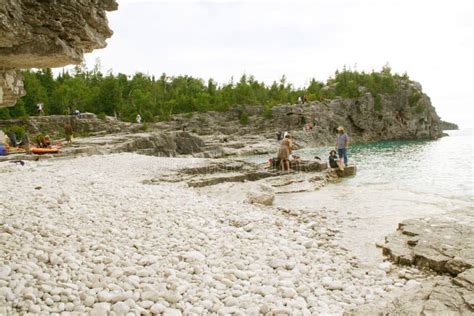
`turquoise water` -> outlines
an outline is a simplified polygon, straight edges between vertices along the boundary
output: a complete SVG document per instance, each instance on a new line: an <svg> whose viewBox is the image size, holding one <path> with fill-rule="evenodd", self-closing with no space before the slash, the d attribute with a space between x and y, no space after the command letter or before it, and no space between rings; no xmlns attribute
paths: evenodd
<svg viewBox="0 0 474 316"><path fill-rule="evenodd" d="M474 145L472 128L458 131L448 131L449 136L433 141L389 141L370 144L355 144L349 148L349 160L357 164L358 172L356 176L343 179L340 183L328 185L320 190L277 196L275 204L283 207L317 209L322 207L337 210L344 223L344 238L349 248L364 261L370 263L381 259L381 252L374 247L374 243L382 241L385 236L396 230L398 224L405 219L432 216L457 216L456 214L474 213ZM326 160L331 147L300 150L296 152L306 159L312 159L316 155Z"/></svg>
<svg viewBox="0 0 474 316"><path fill-rule="evenodd" d="M388 141L366 144L357 144L351 145L348 153L350 161L356 164L358 168L357 176L344 180L340 185L345 186L377 186L389 184L392 188L409 189L414 192L432 194L474 202L474 140L473 129L456 130L446 132L450 135L434 141ZM319 148L308 148L296 151L295 154L299 155L304 159L312 159L317 156L326 161L331 147L321 147ZM269 156L257 156L252 159L258 161L265 161Z"/></svg>
<svg viewBox="0 0 474 316"><path fill-rule="evenodd" d="M447 197L459 198L468 201L474 201L474 142L472 129L466 129L455 131L446 131L451 136L432 141L388 141L369 144L355 144L349 148L349 159L357 164L358 170L357 176L347 180L344 185L352 185L356 186L390 184L405 189L409 188L414 192L435 194ZM302 157L311 158L317 155L323 159L326 159L331 148L323 148L299 150Z"/></svg>

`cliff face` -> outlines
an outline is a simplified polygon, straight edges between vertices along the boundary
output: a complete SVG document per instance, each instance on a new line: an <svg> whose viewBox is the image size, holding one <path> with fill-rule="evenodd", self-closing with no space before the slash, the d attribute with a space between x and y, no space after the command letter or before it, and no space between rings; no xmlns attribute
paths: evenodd
<svg viewBox="0 0 474 316"><path fill-rule="evenodd" d="M441 124L443 130L458 130L459 128L457 124L449 122L443 121L441 122L442 126Z"/></svg>
<svg viewBox="0 0 474 316"><path fill-rule="evenodd" d="M118 6L115 0L78 0L74 1L64 0L46 0L42 1L30 0L0 0L0 107L14 106L17 98L25 94L20 77L14 71L18 69L48 67L59 67L70 64L77 64L82 60L83 54L106 46L105 40L114 33L109 29L105 12L115 10Z"/></svg>
<svg viewBox="0 0 474 316"><path fill-rule="evenodd" d="M441 122L428 96L421 92L421 88L417 83L406 85L393 94L380 95L376 98L369 93L357 98L339 98L331 100L317 101L306 104L281 105L273 107L270 113L265 113L263 108L258 106L246 107L223 113L218 112L196 113L192 115L175 115L171 121L158 124L163 129L178 129L185 125L188 131L195 131L202 134L245 135L265 135L269 138L274 138L277 131L289 131L294 134L299 144L310 146L333 144L338 126L343 126L351 137L352 142L366 142L383 140L406 139L436 139L443 136ZM317 122L313 130L303 131L305 124L310 122ZM241 124L239 118L244 112L248 114L248 124Z"/></svg>

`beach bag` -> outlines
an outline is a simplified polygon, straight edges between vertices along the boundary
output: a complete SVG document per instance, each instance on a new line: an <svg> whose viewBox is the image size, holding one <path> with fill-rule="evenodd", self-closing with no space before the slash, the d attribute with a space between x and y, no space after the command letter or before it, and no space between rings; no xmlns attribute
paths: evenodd
<svg viewBox="0 0 474 316"><path fill-rule="evenodd" d="M279 168L280 163L280 159L278 158L274 158L276 157L270 159L271 165L272 168L277 169Z"/></svg>

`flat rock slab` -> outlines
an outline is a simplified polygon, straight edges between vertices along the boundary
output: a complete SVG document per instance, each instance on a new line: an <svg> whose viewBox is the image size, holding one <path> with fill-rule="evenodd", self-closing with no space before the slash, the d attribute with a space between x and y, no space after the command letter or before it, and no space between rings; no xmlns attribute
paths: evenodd
<svg viewBox="0 0 474 316"><path fill-rule="evenodd" d="M391 303L384 306L378 306L374 304L366 304L345 312L344 316L381 315L472 315L474 312L474 298L473 291L468 288L454 284L449 276L437 276L432 280L424 282L420 285L406 291L400 296L394 299Z"/></svg>
<svg viewBox="0 0 474 316"><path fill-rule="evenodd" d="M316 161L301 161L295 160L297 161L291 161L290 164L291 169L296 171L305 172L317 172L322 171L328 168L328 166L326 162Z"/></svg>
<svg viewBox="0 0 474 316"><path fill-rule="evenodd" d="M386 237L386 242L383 246L383 251L390 259L399 264L412 265L417 265L418 267L431 269L439 273L448 273L455 276L473 267L474 265L474 216L467 213L463 216L452 218L438 218L414 219L403 221L396 232Z"/></svg>
<svg viewBox="0 0 474 316"><path fill-rule="evenodd" d="M236 182L253 181L274 176L274 174L269 172L259 171L254 172L242 173L232 173L218 174L214 174L210 176L205 176L199 179L192 180L187 183L189 187L202 187L207 186L214 185L226 182Z"/></svg>

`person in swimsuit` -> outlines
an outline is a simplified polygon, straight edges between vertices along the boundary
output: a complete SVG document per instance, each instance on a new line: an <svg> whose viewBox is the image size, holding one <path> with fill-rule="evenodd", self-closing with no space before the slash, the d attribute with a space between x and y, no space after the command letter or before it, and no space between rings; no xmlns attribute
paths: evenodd
<svg viewBox="0 0 474 316"><path fill-rule="evenodd" d="M289 134L287 134L283 140L280 146L278 154L278 159L280 159L280 165L283 172L285 170L290 171L290 168L289 157L291 153L291 139Z"/></svg>

